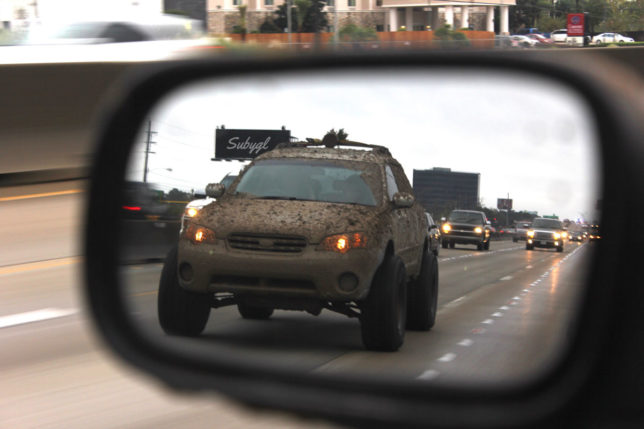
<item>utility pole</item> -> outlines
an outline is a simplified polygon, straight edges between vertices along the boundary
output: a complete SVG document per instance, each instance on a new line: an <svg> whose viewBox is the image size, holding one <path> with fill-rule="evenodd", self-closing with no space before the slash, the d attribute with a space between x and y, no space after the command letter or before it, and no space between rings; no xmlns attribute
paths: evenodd
<svg viewBox="0 0 644 429"><path fill-rule="evenodd" d="M148 162L149 154L156 154L150 151L150 146L156 143L151 140L153 134L156 134L156 132L151 131L151 120L148 120L148 124L146 134L146 147L145 152L144 167L143 182L146 183L147 181L148 166Z"/></svg>

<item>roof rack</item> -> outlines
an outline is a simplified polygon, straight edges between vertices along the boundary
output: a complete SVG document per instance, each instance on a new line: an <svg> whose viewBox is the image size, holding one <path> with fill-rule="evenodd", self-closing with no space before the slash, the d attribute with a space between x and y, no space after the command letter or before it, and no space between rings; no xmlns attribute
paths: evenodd
<svg viewBox="0 0 644 429"><path fill-rule="evenodd" d="M322 140L313 138L306 138L306 141L283 143L278 144L275 148L304 148L309 147L324 146L328 148L341 147L339 146L350 147L370 148L375 153L391 156L389 149L383 146L377 145L373 145L354 141L344 140L339 141L335 135L331 134L327 134Z"/></svg>

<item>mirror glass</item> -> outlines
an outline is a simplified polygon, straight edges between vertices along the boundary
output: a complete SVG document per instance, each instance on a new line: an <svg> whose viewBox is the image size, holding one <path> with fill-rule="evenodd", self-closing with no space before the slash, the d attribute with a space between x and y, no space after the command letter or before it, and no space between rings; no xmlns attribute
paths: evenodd
<svg viewBox="0 0 644 429"><path fill-rule="evenodd" d="M591 110L581 96L560 83L528 73L481 69L392 69L358 71L260 74L190 84L166 96L149 116L132 151L122 207L120 273L133 325L158 342L235 361L278 366L301 372L407 380L419 383L512 383L540 375L565 349L570 323L576 312L593 248L599 238L600 171L598 139ZM413 190L416 199L411 207L395 206L392 195ZM329 131L352 145L328 148L319 145ZM223 183L227 189L219 199L205 197L207 184ZM301 142L312 138L310 146L274 148L277 143ZM437 228L427 229L426 211L437 221ZM364 147L351 142L387 147L395 161L381 148Z"/></svg>

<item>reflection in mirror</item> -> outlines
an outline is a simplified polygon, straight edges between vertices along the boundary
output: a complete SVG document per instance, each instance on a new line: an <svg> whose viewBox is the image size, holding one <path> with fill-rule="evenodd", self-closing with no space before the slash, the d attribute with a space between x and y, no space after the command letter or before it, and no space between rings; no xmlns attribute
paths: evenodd
<svg viewBox="0 0 644 429"><path fill-rule="evenodd" d="M361 70L319 74L266 74L192 84L167 96L152 112L131 155L122 210L121 273L133 325L161 343L263 365L284 366L294 371L402 379L423 383L510 383L534 377L549 367L566 345L567 331L578 304L594 242L600 238L598 205L600 176L597 136L590 110L581 97L561 84L532 75L488 70L391 70L385 72ZM435 228L428 228L426 212L439 221ZM414 198L399 198L413 192Z"/></svg>

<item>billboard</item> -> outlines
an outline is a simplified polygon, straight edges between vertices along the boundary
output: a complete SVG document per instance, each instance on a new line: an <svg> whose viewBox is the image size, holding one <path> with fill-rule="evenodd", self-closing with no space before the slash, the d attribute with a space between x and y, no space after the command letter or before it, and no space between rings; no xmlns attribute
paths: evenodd
<svg viewBox="0 0 644 429"><path fill-rule="evenodd" d="M217 128L215 134L215 157L211 160L237 160L252 159L263 153L273 149L280 143L289 142L291 137L290 130L281 129L279 130L266 130L234 129Z"/></svg>
<svg viewBox="0 0 644 429"><path fill-rule="evenodd" d="M581 37L585 36L585 18L584 13L569 13L567 16L567 37Z"/></svg>
<svg viewBox="0 0 644 429"><path fill-rule="evenodd" d="M512 204L513 200L511 199L498 198L497 201L497 209L502 210L511 210L512 208Z"/></svg>

